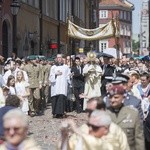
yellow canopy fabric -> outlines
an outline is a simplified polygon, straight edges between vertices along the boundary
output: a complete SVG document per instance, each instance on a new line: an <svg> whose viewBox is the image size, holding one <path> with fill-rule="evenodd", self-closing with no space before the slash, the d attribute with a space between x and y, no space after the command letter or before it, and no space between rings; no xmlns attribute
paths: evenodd
<svg viewBox="0 0 150 150"><path fill-rule="evenodd" d="M79 26L75 24L69 20L68 21L68 35L71 37L78 39L87 40L91 41L92 40L99 40L106 39L112 37L116 37L114 36L118 37L119 35L119 31L118 26L114 20L112 18L112 20L107 23L107 24L102 27L100 27L93 29L86 29Z"/></svg>

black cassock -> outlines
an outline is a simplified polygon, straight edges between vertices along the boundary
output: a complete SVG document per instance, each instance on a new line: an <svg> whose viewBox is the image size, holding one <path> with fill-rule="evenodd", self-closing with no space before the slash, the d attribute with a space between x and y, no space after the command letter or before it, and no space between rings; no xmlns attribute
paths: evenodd
<svg viewBox="0 0 150 150"><path fill-rule="evenodd" d="M101 87L101 91L102 97L106 96L106 85L110 80L104 78L107 76L112 76L114 72L115 68L115 67L108 64L109 65L104 66L103 64L102 68L104 72L103 76L102 74L101 82L102 86Z"/></svg>

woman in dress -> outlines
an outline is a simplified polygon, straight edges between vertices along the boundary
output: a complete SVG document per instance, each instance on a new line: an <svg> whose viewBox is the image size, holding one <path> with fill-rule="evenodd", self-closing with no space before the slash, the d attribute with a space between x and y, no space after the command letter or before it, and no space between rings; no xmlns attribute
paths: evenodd
<svg viewBox="0 0 150 150"><path fill-rule="evenodd" d="M9 88L9 94L12 95L16 95L15 82L15 77L12 75L10 75L7 80L7 85Z"/></svg>
<svg viewBox="0 0 150 150"><path fill-rule="evenodd" d="M28 114L29 108L28 100L28 96L30 95L29 87L29 83L28 83L25 81L23 71L19 70L20 71L17 71L16 77L16 81L15 85L16 91L17 96L21 99L21 107L22 111L26 114Z"/></svg>

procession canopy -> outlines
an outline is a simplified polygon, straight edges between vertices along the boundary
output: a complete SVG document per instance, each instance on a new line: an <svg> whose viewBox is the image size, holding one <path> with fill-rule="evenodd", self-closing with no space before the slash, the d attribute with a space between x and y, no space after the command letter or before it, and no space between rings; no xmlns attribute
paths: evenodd
<svg viewBox="0 0 150 150"><path fill-rule="evenodd" d="M93 29L86 29L79 26L75 24L69 20L68 21L68 36L78 39L87 40L91 41L94 40L99 40L106 39L112 37L118 37L119 35L119 31L117 23L118 22L113 19L106 24L104 26Z"/></svg>

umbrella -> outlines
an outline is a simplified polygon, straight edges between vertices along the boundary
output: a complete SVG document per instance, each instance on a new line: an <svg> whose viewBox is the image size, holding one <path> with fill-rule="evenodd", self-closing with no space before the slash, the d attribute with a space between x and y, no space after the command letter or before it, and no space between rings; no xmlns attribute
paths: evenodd
<svg viewBox="0 0 150 150"><path fill-rule="evenodd" d="M95 54L97 55L97 58L104 57L113 58L113 56L106 53L100 52Z"/></svg>
<svg viewBox="0 0 150 150"><path fill-rule="evenodd" d="M113 57L116 58L118 58L118 54L117 56L118 51L114 48L106 48L108 49L104 49L103 52L103 53ZM122 54L119 50L119 59L122 55Z"/></svg>
<svg viewBox="0 0 150 150"><path fill-rule="evenodd" d="M142 58L141 59L141 60L146 61L150 61L150 56L148 55L147 55Z"/></svg>

